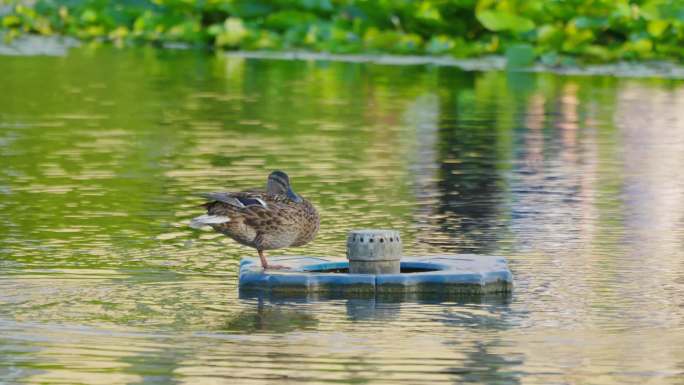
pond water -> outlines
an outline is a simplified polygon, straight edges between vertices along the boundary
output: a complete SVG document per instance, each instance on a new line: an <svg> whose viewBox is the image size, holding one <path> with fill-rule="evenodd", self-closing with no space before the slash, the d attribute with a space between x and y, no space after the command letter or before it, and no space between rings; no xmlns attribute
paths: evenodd
<svg viewBox="0 0 684 385"><path fill-rule="evenodd" d="M82 47L63 57L0 57L0 383L65 384L213 384L236 378L237 383L316 383L649 384L682 384L684 365L684 81L470 71L434 66L387 66L359 63L259 60L190 51ZM276 254L344 256L346 231L359 228L392 228L401 231L407 256L448 251L507 255L517 283L513 296L434 302L310 298L297 300L239 296L236 271L239 259L256 253L214 233L189 229L188 219L201 213L195 193L261 187L272 168L288 171L296 191L316 203L322 216L321 231L312 244Z"/></svg>

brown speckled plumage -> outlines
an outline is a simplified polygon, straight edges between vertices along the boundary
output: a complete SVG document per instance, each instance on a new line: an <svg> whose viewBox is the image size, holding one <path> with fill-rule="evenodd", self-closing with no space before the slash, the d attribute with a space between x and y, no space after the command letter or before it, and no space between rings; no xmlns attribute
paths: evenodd
<svg viewBox="0 0 684 385"><path fill-rule="evenodd" d="M289 185L289 179L286 174L276 170L269 177L266 191L250 191L230 193L218 193L204 194L210 201L203 205L207 210L208 214L194 219L202 224L211 226L215 230L230 237L239 243L257 249L262 259L262 264L267 268L267 263L262 255L262 251L303 245L313 240L319 228L319 216L313 205L307 200L300 197L294 193Z"/></svg>
<svg viewBox="0 0 684 385"><path fill-rule="evenodd" d="M267 207L256 204L240 208L224 202L218 201L209 202L204 205L209 215L216 215L230 217L230 222L212 225L215 230L229 236L239 243L260 250L269 250L287 247L294 247L304 245L313 239L319 228L319 217L313 205L305 199L300 203L293 202L286 196L268 194L264 192L246 192L232 193L231 195L239 199L251 199L258 198L265 202Z"/></svg>

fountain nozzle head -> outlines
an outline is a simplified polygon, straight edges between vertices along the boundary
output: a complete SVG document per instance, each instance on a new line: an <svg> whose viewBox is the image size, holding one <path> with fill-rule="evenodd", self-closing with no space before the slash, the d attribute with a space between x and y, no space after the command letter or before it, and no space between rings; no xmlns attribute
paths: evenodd
<svg viewBox="0 0 684 385"><path fill-rule="evenodd" d="M354 230L350 232L347 237L347 258L349 261L349 272L352 274L400 274L400 261L402 254L402 242L398 231L392 230L368 229L362 230Z"/></svg>

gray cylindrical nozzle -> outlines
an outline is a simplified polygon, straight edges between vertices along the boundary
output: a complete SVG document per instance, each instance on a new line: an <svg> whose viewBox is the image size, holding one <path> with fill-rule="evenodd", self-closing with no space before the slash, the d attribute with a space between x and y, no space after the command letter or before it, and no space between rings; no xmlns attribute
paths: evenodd
<svg viewBox="0 0 684 385"><path fill-rule="evenodd" d="M348 233L347 244L347 258L349 261L349 272L353 274L400 274L400 260L402 253L402 242L398 231L390 230L355 230Z"/></svg>

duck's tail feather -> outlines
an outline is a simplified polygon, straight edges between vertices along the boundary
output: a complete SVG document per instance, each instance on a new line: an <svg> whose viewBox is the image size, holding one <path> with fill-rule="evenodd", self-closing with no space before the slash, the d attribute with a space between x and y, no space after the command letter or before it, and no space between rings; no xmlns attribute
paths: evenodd
<svg viewBox="0 0 684 385"><path fill-rule="evenodd" d="M218 224L230 222L230 218L226 216L212 215L205 214L194 218L190 222L190 227L197 229L207 225Z"/></svg>

